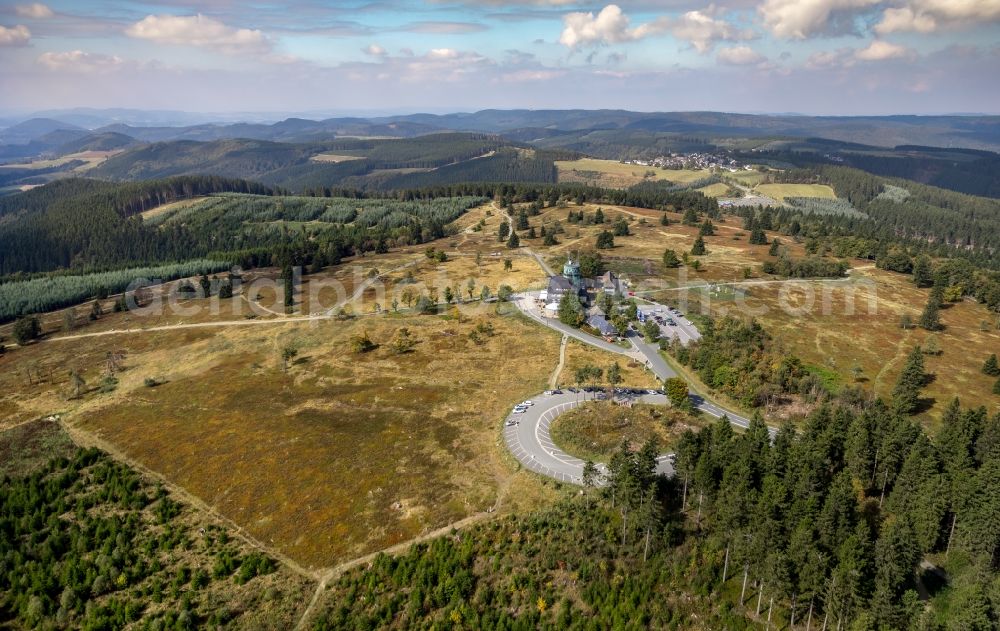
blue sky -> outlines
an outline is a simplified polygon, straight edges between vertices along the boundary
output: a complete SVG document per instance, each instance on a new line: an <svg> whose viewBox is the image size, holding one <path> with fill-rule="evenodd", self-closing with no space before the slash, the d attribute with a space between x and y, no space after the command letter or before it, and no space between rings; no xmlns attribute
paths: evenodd
<svg viewBox="0 0 1000 631"><path fill-rule="evenodd" d="M488 108L623 108L637 110L707 110L833 114L1000 112L1000 0L723 0L712 5L678 0L645 0L589 3L570 0L391 0L323 2L317 0L253 1L221 0L135 3L85 0L20 3L0 1L0 110L19 111L73 107L124 107L214 112L356 112L464 111Z"/></svg>

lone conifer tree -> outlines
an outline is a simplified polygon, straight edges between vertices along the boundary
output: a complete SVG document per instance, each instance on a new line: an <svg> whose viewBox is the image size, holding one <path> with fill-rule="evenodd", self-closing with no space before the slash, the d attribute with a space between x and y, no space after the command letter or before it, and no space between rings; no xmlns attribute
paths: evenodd
<svg viewBox="0 0 1000 631"><path fill-rule="evenodd" d="M931 331L941 330L942 326L940 321L939 310L941 302L941 293L938 287L935 287L930 296L920 319L920 326L925 329Z"/></svg>
<svg viewBox="0 0 1000 631"><path fill-rule="evenodd" d="M911 414L917 410L919 393L926 380L926 374L924 369L922 349L917 345L908 356L902 372L892 392L894 407L900 413Z"/></svg>
<svg viewBox="0 0 1000 631"><path fill-rule="evenodd" d="M705 244L703 238L699 235L695 241L691 250L691 255L703 255L706 253Z"/></svg>
<svg viewBox="0 0 1000 631"><path fill-rule="evenodd" d="M1000 364L998 364L997 356L995 353L990 355L984 363L982 370L984 374L991 376L1000 376Z"/></svg>

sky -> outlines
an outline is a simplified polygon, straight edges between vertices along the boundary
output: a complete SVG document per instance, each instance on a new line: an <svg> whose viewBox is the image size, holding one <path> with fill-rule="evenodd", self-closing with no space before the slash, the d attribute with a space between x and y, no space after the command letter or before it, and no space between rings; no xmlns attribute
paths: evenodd
<svg viewBox="0 0 1000 631"><path fill-rule="evenodd" d="M1000 0L720 0L712 5L684 0L619 0L615 3L568 0L217 0L161 2L78 0L22 3L0 0L0 111L17 112L78 107L159 109L198 112L317 112L335 114L475 111L481 109L620 108L641 111L699 110L836 115L891 114L1000 113Z"/></svg>

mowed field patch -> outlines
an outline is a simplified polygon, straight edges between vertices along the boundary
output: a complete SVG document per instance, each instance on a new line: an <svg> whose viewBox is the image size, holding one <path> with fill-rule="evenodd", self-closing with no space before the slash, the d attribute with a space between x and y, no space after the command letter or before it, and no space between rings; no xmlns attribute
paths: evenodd
<svg viewBox="0 0 1000 631"><path fill-rule="evenodd" d="M337 164L338 163L364 159L364 156L357 156L326 153L310 156L310 160L316 162Z"/></svg>
<svg viewBox="0 0 1000 631"><path fill-rule="evenodd" d="M178 210L194 206L209 198L205 196L184 199L164 204L142 212L141 216L144 220L148 219Z"/></svg>
<svg viewBox="0 0 1000 631"><path fill-rule="evenodd" d="M788 197L807 197L812 198L835 199L836 195L831 186L820 184L802 184L774 183L772 184L760 184L754 189L757 193L783 202Z"/></svg>

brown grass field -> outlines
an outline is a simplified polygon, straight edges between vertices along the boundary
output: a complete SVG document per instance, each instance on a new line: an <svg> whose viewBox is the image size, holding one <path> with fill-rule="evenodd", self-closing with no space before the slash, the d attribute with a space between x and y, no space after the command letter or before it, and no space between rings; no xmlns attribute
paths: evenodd
<svg viewBox="0 0 1000 631"><path fill-rule="evenodd" d="M518 317L486 314L479 316L399 316L209 329L186 329L39 343L1 357L3 398L0 404L7 425L54 412L65 412L67 421L120 447L128 456L182 486L279 551L313 567L327 566L397 543L493 506L512 479L511 467L497 440L499 423L512 403L543 390L558 360L559 336ZM106 394L91 390L79 400L68 400L69 384L64 367L78 366L91 389L98 385L106 352L123 348L129 351L117 390ZM394 355L387 346L399 327L407 327L419 342L412 353ZM366 332L381 347L363 356L351 353L349 339ZM479 321L492 324L496 333L479 345L468 336ZM30 384L25 374L33 363L55 367ZM286 372L282 368L281 351L288 345L299 350ZM151 388L142 385L148 376L165 383ZM122 315L115 313L98 322L106 327Z"/></svg>
<svg viewBox="0 0 1000 631"><path fill-rule="evenodd" d="M661 385L653 374L648 371L641 365L624 356L617 356L584 344L576 340L570 339L567 344L565 365L560 374L558 384L563 387L576 386L575 373L577 369L587 365L595 366L605 371L614 363L618 363L620 368L623 380L620 385L626 387L657 388Z"/></svg>

